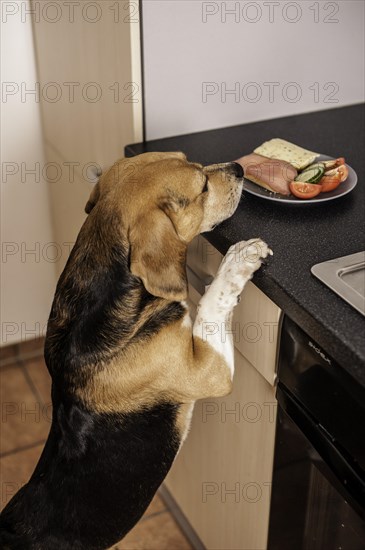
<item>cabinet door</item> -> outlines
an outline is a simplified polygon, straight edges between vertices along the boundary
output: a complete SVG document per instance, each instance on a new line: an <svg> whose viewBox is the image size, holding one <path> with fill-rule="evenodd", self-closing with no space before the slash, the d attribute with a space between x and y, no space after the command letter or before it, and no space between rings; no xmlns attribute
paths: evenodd
<svg viewBox="0 0 365 550"><path fill-rule="evenodd" d="M235 346L235 374L232 394L223 398L201 400L196 403L190 432L165 482L166 486L207 549L221 550L262 550L266 548L268 530L276 416L275 390L272 384L275 366L276 339L271 354L266 360L266 365L271 373L270 384L260 372L258 360L254 367ZM195 314L195 308L205 287L218 268L222 257L216 250L207 248L207 241L199 236L200 243L193 243L188 255L189 303L193 318ZM278 308L251 283L245 287L239 306L238 320L258 312L258 318L264 322L266 313L270 308L278 314ZM245 346L241 348L252 358ZM269 303L269 309L264 307L267 299ZM244 308L248 308L247 315Z"/></svg>
<svg viewBox="0 0 365 550"><path fill-rule="evenodd" d="M274 389L240 353L236 350L234 386L232 394L223 398L198 401L195 406L190 432L165 482L168 489L207 549L221 550L262 550L266 548L268 528L276 416L276 404Z"/></svg>
<svg viewBox="0 0 365 550"><path fill-rule="evenodd" d="M53 245L54 251L54 261L56 268L56 275L60 275L67 261L71 250L75 243L77 235L83 222L87 218L84 210L86 203L92 189L92 185L79 176L78 172L72 173L63 159L47 143L45 148L48 165L49 167L47 171L48 181L48 187L51 198L50 205L55 236Z"/></svg>
<svg viewBox="0 0 365 550"><path fill-rule="evenodd" d="M84 208L95 181L91 174L99 167L106 169L123 156L124 145L142 140L142 101L138 2L106 0L99 2L41 2L32 0L34 41L36 50L38 78L37 99L41 104L47 163L42 171L49 180L50 201L53 214L53 227L55 242L62 247L65 242L75 241L79 229L85 217ZM58 265L58 272L62 269L64 262L64 257ZM61 173L56 182L54 171Z"/></svg>
<svg viewBox="0 0 365 550"><path fill-rule="evenodd" d="M41 102L45 138L66 161L81 163L75 168L81 173L85 163L95 162L107 167L123 155L124 146L128 143L142 140L142 101L138 2L103 0L103 2L59 2L59 7L36 1L30 2L35 14L33 18L33 29L36 48L39 79L39 95Z"/></svg>

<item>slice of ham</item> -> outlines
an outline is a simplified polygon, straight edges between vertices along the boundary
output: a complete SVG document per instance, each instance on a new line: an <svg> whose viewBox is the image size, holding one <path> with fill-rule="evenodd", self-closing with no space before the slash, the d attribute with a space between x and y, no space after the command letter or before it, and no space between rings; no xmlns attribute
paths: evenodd
<svg viewBox="0 0 365 550"><path fill-rule="evenodd" d="M267 189L272 192L278 193L284 195L290 195L289 184L298 174L296 169L289 163L284 161L269 158L253 153L235 160L244 168L244 177L257 184Z"/></svg>

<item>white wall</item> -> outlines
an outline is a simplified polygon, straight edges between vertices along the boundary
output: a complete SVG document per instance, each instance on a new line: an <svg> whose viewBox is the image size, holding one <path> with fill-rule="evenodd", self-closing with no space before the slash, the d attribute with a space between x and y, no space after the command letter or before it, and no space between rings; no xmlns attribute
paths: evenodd
<svg viewBox="0 0 365 550"><path fill-rule="evenodd" d="M52 244L53 240L47 184L42 176L26 173L40 163L37 172L41 173L45 165L43 148L39 105L31 95L22 98L21 89L22 85L34 90L34 85L37 80L34 56L31 24L29 18L23 23L20 17L9 17L2 25L1 54L3 90L7 86L8 92L13 91L13 95L2 95L2 133L1 232L2 243L1 282L1 344L4 345L40 336L46 324L56 283L55 268L53 261L56 251Z"/></svg>
<svg viewBox="0 0 365 550"><path fill-rule="evenodd" d="M143 23L144 35L146 118L147 139L151 139L284 116L292 114L325 109L364 101L364 4L362 0L333 2L304 0L299 2L277 1L241 1L143 0ZM237 94L226 94L227 90L235 90Z"/></svg>

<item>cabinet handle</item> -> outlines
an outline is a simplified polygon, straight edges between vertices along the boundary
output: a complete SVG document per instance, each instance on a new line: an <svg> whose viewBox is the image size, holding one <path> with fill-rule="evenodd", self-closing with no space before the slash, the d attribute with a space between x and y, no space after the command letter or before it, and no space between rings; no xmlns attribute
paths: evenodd
<svg viewBox="0 0 365 550"><path fill-rule="evenodd" d="M207 289L210 285L213 280L213 277L208 277L203 279L196 274L188 265L186 268L187 273L188 281L190 284L196 291L201 296L205 293Z"/></svg>

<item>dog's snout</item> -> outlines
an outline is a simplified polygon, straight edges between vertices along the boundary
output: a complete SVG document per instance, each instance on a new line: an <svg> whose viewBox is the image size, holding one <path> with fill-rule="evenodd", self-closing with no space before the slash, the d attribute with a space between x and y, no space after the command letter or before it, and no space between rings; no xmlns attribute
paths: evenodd
<svg viewBox="0 0 365 550"><path fill-rule="evenodd" d="M234 173L235 177L239 178L243 178L244 174L243 168L242 167L239 163L235 162L232 162L230 167L230 171Z"/></svg>

